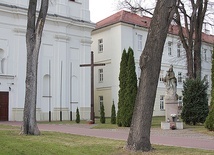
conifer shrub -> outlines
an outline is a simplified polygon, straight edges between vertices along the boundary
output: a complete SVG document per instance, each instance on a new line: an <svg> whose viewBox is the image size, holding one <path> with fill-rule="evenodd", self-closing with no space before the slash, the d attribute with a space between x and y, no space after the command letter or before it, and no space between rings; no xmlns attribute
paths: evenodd
<svg viewBox="0 0 214 155"><path fill-rule="evenodd" d="M205 122L205 128L206 128L211 131L214 131L214 104L212 104L211 108Z"/></svg>
<svg viewBox="0 0 214 155"><path fill-rule="evenodd" d="M118 111L117 116L117 122L118 126L130 127L133 113L136 98L137 90L137 78L135 70L135 66L134 53L132 49L132 48L129 47L128 52L127 54L125 49L124 48L120 64L119 85L120 88L119 93Z"/></svg>
<svg viewBox="0 0 214 155"><path fill-rule="evenodd" d="M100 115L100 122L103 124L105 124L105 115L104 104L101 104Z"/></svg>
<svg viewBox="0 0 214 155"><path fill-rule="evenodd" d="M116 114L114 102L113 102L111 110L111 124L116 124Z"/></svg>
<svg viewBox="0 0 214 155"><path fill-rule="evenodd" d="M211 93L211 97L210 110L205 122L205 128L206 128L211 131L214 131L214 55L212 52L212 62L211 77L212 84Z"/></svg>
<svg viewBox="0 0 214 155"><path fill-rule="evenodd" d="M118 102L118 103L117 120L117 122L116 120L118 126L121 127L122 125L122 119L123 121L122 117L124 112L124 108L122 107L124 107L125 99L126 83L127 77L127 73L126 69L127 70L128 54L127 54L125 49L124 48L122 55L120 65L119 82L119 86L120 88L118 94L119 97Z"/></svg>
<svg viewBox="0 0 214 155"><path fill-rule="evenodd" d="M128 55L127 72L126 83L125 94L125 98L123 115L122 126L126 127L130 127L131 125L132 117L134 109L135 102L137 93L137 78L135 70L135 66L134 53L132 49L132 48L129 47L128 51Z"/></svg>
<svg viewBox="0 0 214 155"><path fill-rule="evenodd" d="M186 124L191 124L196 125L196 123L204 123L209 111L208 106L208 99L207 95L208 81L207 83L205 79L203 80L201 80L198 78L194 79L188 79L186 80L188 81L184 82L183 89L182 94L183 92L183 107L181 115L181 117Z"/></svg>
<svg viewBox="0 0 214 155"><path fill-rule="evenodd" d="M78 107L77 106L76 113L76 121L75 119L76 123L80 123L80 116Z"/></svg>

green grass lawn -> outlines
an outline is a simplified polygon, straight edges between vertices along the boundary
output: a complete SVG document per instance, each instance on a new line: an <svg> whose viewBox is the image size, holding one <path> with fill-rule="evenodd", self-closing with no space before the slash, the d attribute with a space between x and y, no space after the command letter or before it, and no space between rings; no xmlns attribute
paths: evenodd
<svg viewBox="0 0 214 155"><path fill-rule="evenodd" d="M154 151L147 153L140 153L142 152L135 153L131 153L123 149L125 145L125 141L121 141L91 137L75 135L61 133L55 132L42 132L42 135L38 136L33 136L19 135L19 128L4 125L0 125L0 154L3 155L139 155L143 154L148 155L172 155L170 154L177 155L185 154L192 155L199 155L203 154L212 155L213 151L202 150L198 149L193 149L174 147L166 146L154 145Z"/></svg>

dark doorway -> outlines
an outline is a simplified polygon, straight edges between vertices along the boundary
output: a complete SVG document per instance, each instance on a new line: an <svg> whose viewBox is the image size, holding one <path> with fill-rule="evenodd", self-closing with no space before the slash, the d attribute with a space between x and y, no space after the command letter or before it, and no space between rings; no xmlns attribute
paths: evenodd
<svg viewBox="0 0 214 155"><path fill-rule="evenodd" d="M9 93L7 92L0 92L0 121L8 121L8 101Z"/></svg>

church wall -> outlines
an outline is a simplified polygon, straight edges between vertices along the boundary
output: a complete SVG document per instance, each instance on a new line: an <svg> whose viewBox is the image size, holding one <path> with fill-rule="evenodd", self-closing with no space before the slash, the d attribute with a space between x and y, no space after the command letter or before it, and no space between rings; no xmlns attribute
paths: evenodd
<svg viewBox="0 0 214 155"><path fill-rule="evenodd" d="M94 28L94 24L89 22L84 23L67 18L61 17L56 17L50 14L49 14L46 21L43 34L39 57L38 68L37 106L37 120L48 120L49 112L50 110L52 115L52 120L59 120L60 109L62 112L62 120L70 120L70 111L73 111L73 119L78 106L81 110L81 119L89 119L90 95L90 70L84 69L80 69L79 64L82 63L86 63L90 62L90 52L91 38L90 31ZM2 52L5 59L4 64L4 73L0 75L0 91L4 91L9 92L9 120L14 121L21 121L23 117L23 111L25 96L26 59L26 41L25 37L26 31L26 10L22 10L21 8L17 9L7 6L0 5L1 10L0 15L1 20L0 23L0 33L2 34L0 37L0 58ZM87 10L88 6L87 0L85 4L78 2L78 6ZM24 3L16 3L24 6Z"/></svg>
<svg viewBox="0 0 214 155"><path fill-rule="evenodd" d="M49 8L48 13L72 18L86 21L90 21L89 1L90 0L77 0L73 1L65 0L53 0L49 2ZM1 0L0 4L5 4L11 7L13 6L17 6L21 8L27 8L29 0L16 0L15 2L13 1L5 0ZM38 0L37 5L37 10L39 10L41 4L41 0Z"/></svg>

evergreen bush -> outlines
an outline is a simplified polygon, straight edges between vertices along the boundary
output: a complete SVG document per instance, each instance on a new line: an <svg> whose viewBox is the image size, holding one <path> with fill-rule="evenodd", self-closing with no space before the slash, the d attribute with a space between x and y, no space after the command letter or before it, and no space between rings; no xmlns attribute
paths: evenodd
<svg viewBox="0 0 214 155"><path fill-rule="evenodd" d="M214 103L211 107L211 108L205 122L205 126L208 130L213 131L214 131Z"/></svg>
<svg viewBox="0 0 214 155"><path fill-rule="evenodd" d="M105 124L105 115L104 104L101 104L100 115L100 122L103 124Z"/></svg>
<svg viewBox="0 0 214 155"><path fill-rule="evenodd" d="M114 100L112 105L111 112L111 124L116 124L116 113L115 109Z"/></svg>
<svg viewBox="0 0 214 155"><path fill-rule="evenodd" d="M182 94L183 92L183 107L181 115L181 117L186 124L191 124L196 125L196 123L204 123L209 111L208 106L208 99L207 95L208 81L207 83L205 79L203 80L201 80L198 78L194 79L188 79L186 80L188 81L184 82L183 89Z"/></svg>
<svg viewBox="0 0 214 155"><path fill-rule="evenodd" d="M124 48L122 55L120 65L119 82L119 86L120 88L118 94L119 98L118 103L117 120L117 122L116 120L118 126L122 126L122 118L121 118L123 113L124 113L123 107L125 100L125 93L126 89L125 91L126 86L127 68L128 56L125 49Z"/></svg>
<svg viewBox="0 0 214 155"><path fill-rule="evenodd" d="M137 78L135 70L135 66L134 53L132 49L132 48L129 47L128 52L128 57L127 72L127 78L126 82L125 95L124 110L122 118L123 118L122 122L122 126L126 127L130 127L132 119L132 115L133 115L134 108L137 92Z"/></svg>
<svg viewBox="0 0 214 155"><path fill-rule="evenodd" d="M212 86L211 90L212 89L211 93L211 97L210 110L205 122L205 128L206 128L211 131L214 131L214 54L212 54L212 63L211 76Z"/></svg>
<svg viewBox="0 0 214 155"><path fill-rule="evenodd" d="M77 106L76 113L76 123L80 123L80 116L78 107Z"/></svg>

